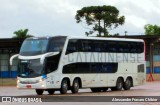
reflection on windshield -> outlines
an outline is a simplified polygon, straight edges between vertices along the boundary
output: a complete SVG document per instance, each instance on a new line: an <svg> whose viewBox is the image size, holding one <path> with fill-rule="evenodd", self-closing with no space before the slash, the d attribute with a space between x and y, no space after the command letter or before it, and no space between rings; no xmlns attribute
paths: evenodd
<svg viewBox="0 0 160 105"><path fill-rule="evenodd" d="M64 44L66 40L66 37L52 37L50 38L44 37L42 38L36 38L26 39L23 43L20 50L20 55L27 56L31 56L43 54L49 52L61 52L63 48Z"/></svg>
<svg viewBox="0 0 160 105"><path fill-rule="evenodd" d="M40 59L36 59L32 60L21 60L19 61L18 72L18 76L23 77L34 77L39 76L43 74L44 74L44 69L43 71L44 66L41 64L40 63Z"/></svg>
<svg viewBox="0 0 160 105"><path fill-rule="evenodd" d="M20 54L23 55L27 53L28 54L29 53L30 55L30 53L34 55L35 54L41 54L45 53L47 49L48 41L47 39L28 39L24 41L20 50Z"/></svg>

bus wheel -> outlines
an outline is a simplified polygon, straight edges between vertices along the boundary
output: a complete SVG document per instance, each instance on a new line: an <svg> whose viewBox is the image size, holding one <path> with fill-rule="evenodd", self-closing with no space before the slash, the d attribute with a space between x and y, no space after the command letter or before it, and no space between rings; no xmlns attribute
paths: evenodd
<svg viewBox="0 0 160 105"><path fill-rule="evenodd" d="M36 89L37 96L38 95L42 95L44 91L43 89Z"/></svg>
<svg viewBox="0 0 160 105"><path fill-rule="evenodd" d="M73 82L72 88L71 89L72 93L78 93L79 89L79 83L78 79L75 79Z"/></svg>
<svg viewBox="0 0 160 105"><path fill-rule="evenodd" d="M68 89L68 84L67 79L64 79L61 84L60 94L61 93L62 94L66 94Z"/></svg>
<svg viewBox="0 0 160 105"><path fill-rule="evenodd" d="M91 91L94 92L101 92L101 88L91 88Z"/></svg>
<svg viewBox="0 0 160 105"><path fill-rule="evenodd" d="M131 78L127 78L127 79L124 83L124 87L123 85L124 90L129 90L131 88L132 82Z"/></svg>
<svg viewBox="0 0 160 105"><path fill-rule="evenodd" d="M116 87L112 87L111 90L113 91L117 91L122 90L123 86L123 79L122 78L118 78L117 82L116 83Z"/></svg>
<svg viewBox="0 0 160 105"><path fill-rule="evenodd" d="M48 90L49 95L50 95L54 94L55 90L51 89Z"/></svg>

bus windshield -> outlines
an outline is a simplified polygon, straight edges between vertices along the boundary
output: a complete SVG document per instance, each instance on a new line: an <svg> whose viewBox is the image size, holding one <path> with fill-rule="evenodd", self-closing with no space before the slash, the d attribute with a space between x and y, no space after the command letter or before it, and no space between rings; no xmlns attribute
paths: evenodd
<svg viewBox="0 0 160 105"><path fill-rule="evenodd" d="M43 54L49 52L61 52L63 48L66 38L67 37L61 37L47 38L43 37L45 38L38 38L26 39L23 43L20 50L20 55L25 56L31 56Z"/></svg>
<svg viewBox="0 0 160 105"><path fill-rule="evenodd" d="M24 77L28 78L31 77L29 78L34 77L40 76L44 74L45 74L44 67L44 65L42 64L40 64L40 59L34 59L30 60L19 60L18 67L18 75L19 77L23 77L26 78Z"/></svg>
<svg viewBox="0 0 160 105"><path fill-rule="evenodd" d="M20 55L36 55L45 53L47 49L48 43L48 39L46 38L42 39L26 39L23 43L20 50Z"/></svg>

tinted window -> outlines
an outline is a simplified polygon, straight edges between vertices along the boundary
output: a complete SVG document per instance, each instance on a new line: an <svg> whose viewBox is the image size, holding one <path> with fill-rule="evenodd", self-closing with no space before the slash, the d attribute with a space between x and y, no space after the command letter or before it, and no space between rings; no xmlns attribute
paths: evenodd
<svg viewBox="0 0 160 105"><path fill-rule="evenodd" d="M109 47L107 41L104 41L102 47L103 50L101 51L105 52L109 52L109 48L108 50Z"/></svg>
<svg viewBox="0 0 160 105"><path fill-rule="evenodd" d="M138 64L138 73L142 72L142 73L146 70L143 68L145 68L144 64L140 64L139 66Z"/></svg>
<svg viewBox="0 0 160 105"><path fill-rule="evenodd" d="M112 41L114 42L111 41L107 43L109 44L108 45L107 52L117 52L118 51L118 47L116 42Z"/></svg>
<svg viewBox="0 0 160 105"><path fill-rule="evenodd" d="M68 43L67 50L66 49L66 54L73 53L73 52L77 52L78 50L78 40L74 39L70 39Z"/></svg>
<svg viewBox="0 0 160 105"><path fill-rule="evenodd" d="M70 40L68 45L67 50L68 52L65 54L76 52L102 52L119 53L142 53L144 50L144 44L141 42L135 42L121 41L117 41L101 40Z"/></svg>
<svg viewBox="0 0 160 105"><path fill-rule="evenodd" d="M75 64L69 64L64 66L63 69L63 73L66 74L78 73L78 70L75 70L79 68L77 68L77 64L73 63Z"/></svg>
<svg viewBox="0 0 160 105"><path fill-rule="evenodd" d="M100 41L94 41L94 52L103 52L104 50L103 45L104 47L104 43Z"/></svg>
<svg viewBox="0 0 160 105"><path fill-rule="evenodd" d="M119 63L91 63L91 73L113 73L117 72L118 64Z"/></svg>
<svg viewBox="0 0 160 105"><path fill-rule="evenodd" d="M64 37L55 37L51 39L49 47L49 52L54 52L59 51L57 52L62 51L66 38Z"/></svg>
<svg viewBox="0 0 160 105"><path fill-rule="evenodd" d="M113 73L117 72L118 67L118 63L74 63L66 65L63 67L63 73L66 74L82 73Z"/></svg>
<svg viewBox="0 0 160 105"><path fill-rule="evenodd" d="M118 45L118 50L117 51L121 53L128 53L129 51L129 43L125 42L118 42L117 45L118 43L117 47Z"/></svg>
<svg viewBox="0 0 160 105"><path fill-rule="evenodd" d="M130 48L130 53L136 53L137 51L137 47L136 43L133 42L129 44Z"/></svg>
<svg viewBox="0 0 160 105"><path fill-rule="evenodd" d="M137 45L137 53L142 53L144 50L144 44L142 42L138 42Z"/></svg>
<svg viewBox="0 0 160 105"><path fill-rule="evenodd" d="M49 73L54 71L57 70L58 66L61 53L60 54L49 57L46 58L46 68L45 66L46 70L46 73Z"/></svg>
<svg viewBox="0 0 160 105"><path fill-rule="evenodd" d="M80 51L85 52L92 52L93 50L92 41L90 40L81 40L80 45Z"/></svg>

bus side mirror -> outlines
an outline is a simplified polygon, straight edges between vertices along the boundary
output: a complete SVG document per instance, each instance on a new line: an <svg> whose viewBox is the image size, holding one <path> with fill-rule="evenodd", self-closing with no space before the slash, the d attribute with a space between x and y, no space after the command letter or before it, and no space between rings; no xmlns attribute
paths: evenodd
<svg viewBox="0 0 160 105"><path fill-rule="evenodd" d="M19 54L17 54L13 55L10 59L10 64L12 67L13 61L13 59L19 56Z"/></svg>
<svg viewBox="0 0 160 105"><path fill-rule="evenodd" d="M40 64L42 64L43 66L45 58L51 56L57 55L61 52L51 52L44 54L40 59Z"/></svg>

